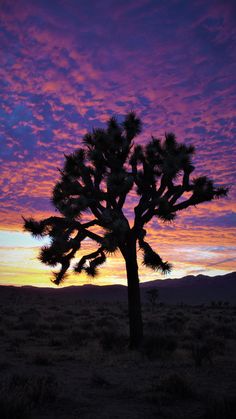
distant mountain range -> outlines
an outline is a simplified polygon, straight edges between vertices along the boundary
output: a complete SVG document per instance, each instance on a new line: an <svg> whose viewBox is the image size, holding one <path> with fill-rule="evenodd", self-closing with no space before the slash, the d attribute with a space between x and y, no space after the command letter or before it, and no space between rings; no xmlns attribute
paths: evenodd
<svg viewBox="0 0 236 419"><path fill-rule="evenodd" d="M213 301L227 301L231 303L236 303L236 272L232 272L224 275L220 275L212 277L205 275L196 275L198 276L191 275L178 279L157 280L152 282L147 282L142 284L142 292L149 288L157 287L159 290L160 300L164 302L174 303L179 302L194 304L195 303L205 303Z"/></svg>
<svg viewBox="0 0 236 419"><path fill-rule="evenodd" d="M195 304L208 303L212 301L221 301L236 304L236 272L226 274L212 277L204 275L191 275L178 279L155 280L149 282L141 283L141 297L144 302L149 288L159 288L159 301L166 303L178 303ZM0 288L1 295L9 291L13 297L20 295L46 295L81 299L101 301L127 301L127 287L120 285L97 286L95 285L84 285L82 286L71 286L56 289L50 288L40 288L29 286L18 287L2 286Z"/></svg>

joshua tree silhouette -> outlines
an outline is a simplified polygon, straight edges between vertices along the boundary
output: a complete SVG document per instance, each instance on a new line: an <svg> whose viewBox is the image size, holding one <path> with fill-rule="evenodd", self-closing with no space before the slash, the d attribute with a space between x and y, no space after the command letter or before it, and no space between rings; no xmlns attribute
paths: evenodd
<svg viewBox="0 0 236 419"><path fill-rule="evenodd" d="M51 242L49 246L42 247L39 258L44 263L51 266L61 265L60 270L54 274L54 283L59 284L65 279L67 271L81 246L84 239L88 238L96 242L98 246L97 250L81 258L72 268L78 273L84 272L93 277L97 274L99 266L106 262L106 256L120 251L125 261L128 286L128 299L130 334L130 345L135 348L141 343L143 335L137 256L137 243L143 253L143 265L165 273L171 272L171 264L163 260L151 247L145 239L146 233L144 226L154 217L167 223L174 220L178 211L227 195L228 189L223 187L215 187L213 181L204 176L189 180L194 168L191 160L195 147L177 143L174 133L167 133L163 141L153 137L146 146L134 145L134 139L141 131L142 123L133 111L127 115L121 124L113 117L108 120L106 129L95 129L83 137L84 147L65 157L64 169L60 171L61 179L53 189L52 201L57 210L61 213L60 217L53 216L38 222L31 218L24 219L24 228L37 237L49 236ZM124 215L125 199L131 190L138 195L138 202L134 209L133 222ZM90 221L81 222L82 215L88 211L92 217Z"/></svg>
<svg viewBox="0 0 236 419"><path fill-rule="evenodd" d="M157 288L150 288L152 289L148 289L146 293L149 304L150 303L152 311L154 311L157 305L157 302L159 298L159 289Z"/></svg>

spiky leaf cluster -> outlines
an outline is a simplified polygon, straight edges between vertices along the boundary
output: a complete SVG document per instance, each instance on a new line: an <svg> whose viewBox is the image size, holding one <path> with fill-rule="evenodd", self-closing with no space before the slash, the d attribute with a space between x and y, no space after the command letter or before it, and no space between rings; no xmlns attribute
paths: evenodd
<svg viewBox="0 0 236 419"><path fill-rule="evenodd" d="M160 256L154 251L148 243L143 240L139 240L140 247L143 251L143 265L150 268L155 271L160 271L164 274L166 274L170 272L172 268L172 266L168 261L164 262Z"/></svg>
<svg viewBox="0 0 236 419"><path fill-rule="evenodd" d="M98 266L102 265L106 261L106 257L104 252L103 251L101 247L98 251L94 252L89 255L85 256L83 256L79 262L75 265L74 270L75 272L80 273L84 270L86 272L88 276L94 277L97 276L98 272Z"/></svg>

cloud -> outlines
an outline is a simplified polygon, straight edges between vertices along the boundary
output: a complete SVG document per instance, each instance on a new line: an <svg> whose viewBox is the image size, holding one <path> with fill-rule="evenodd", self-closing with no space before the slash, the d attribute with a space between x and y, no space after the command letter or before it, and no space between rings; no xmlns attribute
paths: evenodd
<svg viewBox="0 0 236 419"><path fill-rule="evenodd" d="M110 115L115 114L120 118L134 108L143 120L144 130L139 140L145 144L152 134L162 138L166 131L174 131L179 139L195 145L197 150L195 158L196 175L211 175L219 185L232 185L229 200L205 204L180 215L174 227L158 228L154 223L149 227L150 240L169 244L175 242L204 244L223 241L224 246L229 246L233 241L235 217L235 151L234 142L236 129L235 102L235 9L233 1L197 2L181 1L181 6L173 0L163 3L152 0L112 0L79 2L75 0L53 2L20 0L16 2L6 0L1 7L1 51L0 86L1 94L0 123L1 171L0 183L1 193L0 225L2 229L21 229L20 213L43 217L49 215L52 210L50 199L51 190L58 178L57 168L63 165L63 153L69 153L81 145L81 137L95 126L102 126ZM131 217L134 195L128 202L128 213Z"/></svg>

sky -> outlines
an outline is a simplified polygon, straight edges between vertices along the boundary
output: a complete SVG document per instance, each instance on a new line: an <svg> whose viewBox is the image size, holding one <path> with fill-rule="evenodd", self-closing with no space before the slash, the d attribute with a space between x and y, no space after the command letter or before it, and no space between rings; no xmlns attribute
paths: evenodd
<svg viewBox="0 0 236 419"><path fill-rule="evenodd" d="M31 238L23 229L21 216L43 219L54 213L50 200L52 188L59 179L58 169L63 165L64 155L72 152L81 145L83 135L95 127L102 127L112 114L121 120L127 112L134 110L143 121L143 132L136 141L145 144L153 135L162 138L166 132L173 131L179 140L196 147L195 164L195 175L209 175L219 185L230 186L228 198L200 205L182 212L172 225L151 223L148 229L148 240L163 259L172 262L174 267L170 277L175 278L190 274L223 274L236 270L236 198L235 179L236 143L236 5L234 0L50 0L0 0L0 171L0 284L50 286L50 268L44 266L37 259L39 247L46 242ZM91 283L99 285L119 283L126 284L125 266L121 257L118 253L101 268L99 277L92 281L82 274L76 276L71 274L65 285ZM160 274L140 266L140 281L163 278ZM95 248L93 243L87 240L78 257ZM132 197L127 204L132 210Z"/></svg>

